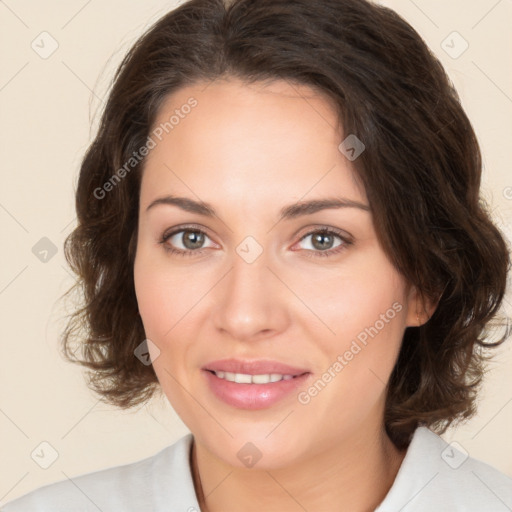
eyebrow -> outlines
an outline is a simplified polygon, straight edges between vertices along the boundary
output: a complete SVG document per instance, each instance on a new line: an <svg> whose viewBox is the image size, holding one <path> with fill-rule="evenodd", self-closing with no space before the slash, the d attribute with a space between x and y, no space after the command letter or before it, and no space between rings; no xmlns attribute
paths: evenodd
<svg viewBox="0 0 512 512"><path fill-rule="evenodd" d="M360 202L344 198L325 198L299 202L283 207L280 211L280 220L293 219L301 216L310 215L325 209L356 208L366 211L370 211L370 207ZM178 207L185 211L209 217L217 216L215 210L208 202L196 201L190 198L167 195L153 200L146 209L146 212L158 205L173 205Z"/></svg>

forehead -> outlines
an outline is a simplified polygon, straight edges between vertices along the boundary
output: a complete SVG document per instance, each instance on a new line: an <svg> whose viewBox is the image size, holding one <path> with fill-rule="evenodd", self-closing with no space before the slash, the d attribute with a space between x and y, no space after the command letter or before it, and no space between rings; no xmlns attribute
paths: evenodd
<svg viewBox="0 0 512 512"><path fill-rule="evenodd" d="M211 196L217 193L234 199L264 192L268 196L298 200L308 193L336 192L360 200L365 199L364 191L350 163L338 149L343 137L336 109L332 101L308 86L293 84L283 80L264 83L259 82L250 84L232 79L186 86L169 95L159 111L151 133L158 131L159 136L145 163L141 194L144 200L166 187Z"/></svg>

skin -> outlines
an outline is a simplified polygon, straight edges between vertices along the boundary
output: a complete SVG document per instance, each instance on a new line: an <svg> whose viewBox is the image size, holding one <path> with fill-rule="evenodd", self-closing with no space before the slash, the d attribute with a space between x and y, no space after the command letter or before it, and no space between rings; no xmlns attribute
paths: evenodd
<svg viewBox="0 0 512 512"><path fill-rule="evenodd" d="M138 239L134 273L137 301L147 336L160 351L150 350L156 375L170 403L194 435L191 463L201 509L212 512L333 510L371 511L383 500L391 486L405 454L394 446L383 428L385 388L397 358L405 327L424 322L417 292L394 268L378 241L370 210L351 208L325 209L305 216L279 221L280 208L305 200L339 197L369 204L349 160L337 149L344 136L330 102L307 87L281 82L247 84L232 79L188 86L172 94L161 108L155 127L166 120L192 96L198 103L148 154L141 183ZM295 392L268 409L254 411L237 409L215 398L200 368L208 362L229 357L276 360L311 371L305 391L346 351L360 332L372 325L397 302L402 308L307 405L299 403ZM207 233L199 254L175 255L164 251L164 245L185 251L183 232L160 244L163 232L192 223ZM340 230L354 242L326 258L308 235L323 226ZM209 202L218 215L211 217L185 211L174 205L159 205L146 210L151 201L168 194ZM253 236L263 251L250 265L235 250L247 236ZM236 453L250 440L263 455L253 468L246 468ZM326 250L334 251L344 242L335 236Z"/></svg>

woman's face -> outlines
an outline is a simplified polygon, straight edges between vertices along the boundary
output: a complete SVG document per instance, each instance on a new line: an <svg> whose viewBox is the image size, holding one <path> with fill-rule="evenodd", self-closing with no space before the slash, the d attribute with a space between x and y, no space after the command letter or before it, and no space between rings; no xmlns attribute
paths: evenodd
<svg viewBox="0 0 512 512"><path fill-rule="evenodd" d="M345 440L363 439L382 428L386 385L398 355L404 328L416 322L414 294L387 258L378 241L365 194L350 164L356 153L338 148L348 135L338 131L336 114L329 102L304 86L292 86L284 81L248 85L234 80L189 86L173 94L162 107L153 130L141 186L138 241L134 270L137 299L157 377L170 403L204 448L230 465L244 467L249 459L261 457L257 467L275 468L308 459ZM314 201L340 201L338 207L321 208ZM170 196L184 200L171 202ZM313 201L309 207L297 207Z"/></svg>

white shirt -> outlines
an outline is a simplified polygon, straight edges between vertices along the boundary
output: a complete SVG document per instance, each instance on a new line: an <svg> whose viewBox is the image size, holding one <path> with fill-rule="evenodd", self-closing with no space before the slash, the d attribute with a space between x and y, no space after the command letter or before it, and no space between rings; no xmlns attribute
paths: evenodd
<svg viewBox="0 0 512 512"><path fill-rule="evenodd" d="M189 460L190 450L193 438L189 433L173 444L150 457L130 464L108 468L44 486L10 502L2 508L2 512L150 512L200 512L194 488ZM460 512L510 512L512 508L512 479L482 461L472 458L425 427L417 427L392 487L375 512ZM332 509L324 512L335 512L339 507L334 503Z"/></svg>

